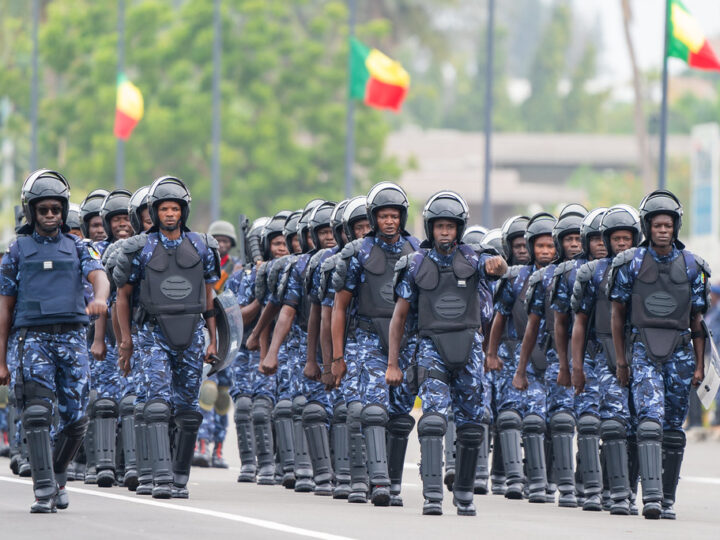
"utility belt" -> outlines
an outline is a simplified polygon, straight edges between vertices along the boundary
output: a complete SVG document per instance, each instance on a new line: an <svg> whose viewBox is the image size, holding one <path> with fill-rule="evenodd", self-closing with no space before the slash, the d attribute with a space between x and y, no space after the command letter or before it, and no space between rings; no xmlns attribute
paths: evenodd
<svg viewBox="0 0 720 540"><path fill-rule="evenodd" d="M86 326L82 323L55 323L57 324L32 326L19 328L20 331L25 330L25 331L42 332L52 334L60 334L80 330Z"/></svg>

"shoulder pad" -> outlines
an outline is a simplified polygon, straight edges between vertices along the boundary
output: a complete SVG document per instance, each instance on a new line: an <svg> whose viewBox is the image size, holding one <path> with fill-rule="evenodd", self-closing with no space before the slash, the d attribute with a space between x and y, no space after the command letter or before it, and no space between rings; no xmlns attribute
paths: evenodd
<svg viewBox="0 0 720 540"><path fill-rule="evenodd" d="M262 303L267 291L267 261L264 261L257 269L255 283L255 298Z"/></svg>
<svg viewBox="0 0 720 540"><path fill-rule="evenodd" d="M597 266L597 259L584 264L579 267L576 277L576 282L586 283L590 281L594 274L595 270Z"/></svg>
<svg viewBox="0 0 720 540"><path fill-rule="evenodd" d="M306 294L309 294L312 288L313 276L315 272L318 268L320 264L321 259L326 255L327 249L321 249L311 257L309 261L305 271L303 287Z"/></svg>
<svg viewBox="0 0 720 540"><path fill-rule="evenodd" d="M340 255L340 253L337 253L332 256L324 260L321 265L321 272L327 273L333 270Z"/></svg>
<svg viewBox="0 0 720 540"><path fill-rule="evenodd" d="M221 259L219 251L219 245L216 239L211 235L205 233L197 235L201 237L208 248L209 248L212 253L215 264L215 272L217 276L221 276Z"/></svg>
<svg viewBox="0 0 720 540"><path fill-rule="evenodd" d="M211 235L207 234L203 234L200 236L202 236L207 246L212 249L219 249L219 245L215 237Z"/></svg>
<svg viewBox="0 0 720 540"><path fill-rule="evenodd" d="M546 268L542 268L535 271L530 275L528 283L530 287L536 286L539 283L541 283L547 270Z"/></svg>
<svg viewBox="0 0 720 540"><path fill-rule="evenodd" d="M395 293L395 289L398 284L403 278L409 266L411 261L414 257L419 256L419 260L418 264L420 264L425 255L422 250L401 256L399 260L395 263L394 272L392 283L393 297L397 301L397 294Z"/></svg>
<svg viewBox="0 0 720 540"><path fill-rule="evenodd" d="M107 262L121 247L121 243L125 240L119 240L111 244L110 244L104 252L101 258L101 263L107 267Z"/></svg>
<svg viewBox="0 0 720 540"><path fill-rule="evenodd" d="M568 260L558 264L555 268L554 273L554 277L558 277L571 269L575 261L573 260Z"/></svg>
<svg viewBox="0 0 720 540"><path fill-rule="evenodd" d="M340 253L340 257L343 259L349 259L357 254L364 239L356 239L351 242L347 243L343 248Z"/></svg>
<svg viewBox="0 0 720 540"><path fill-rule="evenodd" d="M635 256L637 248L633 247L634 248L630 248L614 257L612 263L612 268L614 269L623 265L630 262Z"/></svg>
<svg viewBox="0 0 720 540"><path fill-rule="evenodd" d="M705 273L708 278L711 276L711 269L708 263L702 258L698 255L697 254L693 254L696 263L701 270Z"/></svg>
<svg viewBox="0 0 720 540"><path fill-rule="evenodd" d="M521 270L526 266L524 265L515 265L509 267L503 279L511 280L516 278L519 274Z"/></svg>
<svg viewBox="0 0 720 540"><path fill-rule="evenodd" d="M147 233L141 233L141 234L129 237L122 242L121 246L124 253L134 253L142 249L146 245L148 238Z"/></svg>
<svg viewBox="0 0 720 540"><path fill-rule="evenodd" d="M281 302L285 295L292 270L297 261L297 257L293 257L292 259L288 261L282 269L276 288L273 293L278 300Z"/></svg>

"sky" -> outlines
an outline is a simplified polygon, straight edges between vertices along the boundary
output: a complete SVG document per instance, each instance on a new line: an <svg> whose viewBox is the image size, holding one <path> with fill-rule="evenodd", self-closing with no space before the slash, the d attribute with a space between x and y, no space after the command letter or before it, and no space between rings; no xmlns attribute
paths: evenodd
<svg viewBox="0 0 720 540"><path fill-rule="evenodd" d="M573 0L576 13L587 21L590 27L600 23L603 39L598 71L608 77L608 83L620 83L631 80L631 67L627 54L622 19L621 0ZM633 11L633 21L632 30L636 53L641 69L661 69L663 40L665 0L630 0ZM698 21L707 37L720 37L720 0L683 0L684 5ZM684 70L684 64L679 60L670 59L670 73ZM715 50L716 54L720 55L720 50Z"/></svg>

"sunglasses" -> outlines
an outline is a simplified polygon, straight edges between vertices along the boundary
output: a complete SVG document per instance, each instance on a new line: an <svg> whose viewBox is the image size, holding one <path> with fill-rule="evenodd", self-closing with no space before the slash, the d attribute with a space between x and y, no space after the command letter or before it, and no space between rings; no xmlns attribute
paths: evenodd
<svg viewBox="0 0 720 540"><path fill-rule="evenodd" d="M62 212L62 207L59 207L53 206L51 207L37 207L36 210L41 216L45 216L49 214L56 215L60 215Z"/></svg>

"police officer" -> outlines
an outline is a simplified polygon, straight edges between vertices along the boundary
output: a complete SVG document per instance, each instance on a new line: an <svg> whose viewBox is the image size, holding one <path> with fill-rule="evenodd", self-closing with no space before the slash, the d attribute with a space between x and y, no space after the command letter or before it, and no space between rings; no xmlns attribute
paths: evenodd
<svg viewBox="0 0 720 540"><path fill-rule="evenodd" d="M98 242L104 240L107 235L100 214L102 203L109 192L103 189L97 189L90 192L82 202L80 206L81 230L84 237L92 242Z"/></svg>
<svg viewBox="0 0 720 540"><path fill-rule="evenodd" d="M597 258L579 268L571 300L572 309L575 313L575 322L572 333L573 367L573 384L578 398L585 403L595 402L595 407L586 407L580 414L578 424L578 443L581 453L580 465L582 472L586 499L582 510L600 511L602 507L600 495L603 485L599 448L599 437L603 438L604 470L607 474L612 502L610 513L616 515L632 514L632 497L629 476L627 440L632 427L628 398L628 389L620 385L616 376L616 360L611 331L611 305L607 288L613 258L626 250L638 245L641 237L640 219L636 210L626 205L618 205L610 208L603 214L599 228L607 256Z"/></svg>
<svg viewBox="0 0 720 540"><path fill-rule="evenodd" d="M554 311L554 341L558 358L557 384L568 389L571 384L569 354L569 343L572 330L573 319L570 315L570 300L578 269L588 261L605 257L607 252L600 233L600 222L607 208L599 208L587 213L580 226L580 241L583 251L578 255L557 265L553 278L551 297L551 307ZM585 392L575 397L575 412L577 417L578 441L576 484L577 503L585 510L600 510L597 501L593 474L598 457L597 446L599 431L599 423L597 410L599 399L593 362L585 365L590 383ZM584 479L586 475L592 484L587 493L584 488Z"/></svg>
<svg viewBox="0 0 720 540"><path fill-rule="evenodd" d="M140 287L139 299L141 311L137 319L143 322L142 332L152 334L153 344L147 352L143 367L148 389L147 401L144 408L153 465L153 498L188 497L187 485L197 434L202 418L198 410L198 393L201 379L203 350L205 339L203 333L203 317L210 336L205 355L206 362L216 353L216 330L213 303L213 283L218 280L219 258L214 240L210 237L191 232L187 227L191 197L184 183L176 177L165 176L153 181L147 197L153 225L148 234L140 238L142 245L117 262L119 268L130 269L126 284L119 283L116 307L122 335L119 347L119 361L127 371L133 350L130 327L131 300L135 287ZM175 432L172 456L168 434L170 419L174 417ZM118 283L118 271L113 276Z"/></svg>
<svg viewBox="0 0 720 540"><path fill-rule="evenodd" d="M686 250L678 238L682 222L682 206L676 196L667 190L657 190L646 196L639 206L641 224L645 239L638 249L628 249L614 259L609 287L612 304L612 332L616 355L618 381L625 387L630 381L628 359L632 362L632 395L638 420L637 435L640 472L643 490L643 515L648 519L675 519L674 501L686 441L682 425L687 414L690 385L697 386L704 377L704 334L701 315L706 311L709 268L705 261ZM630 324L632 331L632 356L626 357L625 321Z"/></svg>
<svg viewBox="0 0 720 540"><path fill-rule="evenodd" d="M357 307L354 300L346 313L346 332L344 354L347 372L344 376L336 370L337 363L332 363L332 358L336 357L332 348L332 322L334 309L335 291L333 284L333 277L337 263L341 258L341 251L328 258L321 264L321 275L317 293L322 302L321 315L321 325L324 339L329 340L329 348L331 353L331 386L339 388L345 401L347 412L346 422L349 440L350 476L350 491L347 502L354 503L366 503L369 485L365 440L362 429L361 415L363 407L360 392L360 369L355 332ZM366 207L366 196L358 196L348 201L342 216L342 235L336 234L336 240L345 239L345 244L361 240L370 230Z"/></svg>
<svg viewBox="0 0 720 540"><path fill-rule="evenodd" d="M234 226L228 221L219 220L211 223L208 229L208 234L213 236L217 242L219 247L221 273L220 278L215 285L215 289L219 292L223 290L226 281L233 272L234 268L237 263L236 259L230 255L230 251L236 247L237 243L237 237Z"/></svg>
<svg viewBox="0 0 720 540"><path fill-rule="evenodd" d="M375 506L402 505L400 494L405 452L409 435L414 425L414 420L409 414L415 399L406 382L397 388L389 388L385 380L388 357L389 326L394 306L392 288L395 263L404 255L410 254L419 248L419 242L405 231L408 203L406 194L400 187L389 182L381 182L373 187L367 195L367 214L372 230L359 243L351 242L344 247L334 278L335 300L332 322L333 362L333 373L346 374L344 354L347 311L353 298L357 298L358 311L356 332L360 387L359 391L363 400L362 423L367 443L369 480L371 485L371 500ZM416 336L408 337L408 344L402 350L401 369L408 367Z"/></svg>
<svg viewBox="0 0 720 540"><path fill-rule="evenodd" d="M524 479L520 438L522 425L520 396L511 383L516 368L520 345L527 321L523 307L529 276L536 267L531 262L525 238L525 234L530 217L522 216L513 216L504 222L501 230L503 253L510 266L506 274L497 284L494 297L494 315L487 347L487 366L494 380L494 399L497 410L496 424L499 442L496 446L500 448L505 476L505 497L511 499L522 499Z"/></svg>
<svg viewBox="0 0 720 540"><path fill-rule="evenodd" d="M88 316L105 312L109 285L98 256L77 238L65 233L69 202L69 184L57 171L42 169L31 174L22 186L22 202L27 224L5 254L0 267L0 384L9 384L11 376L7 364L10 329L16 334L17 343L14 387L28 446L36 501L31 507L31 513L47 513L68 507L69 502L65 486L65 470L82 442L88 421L84 411L87 405L89 370L84 327L88 322ZM50 435L54 403L57 398L60 423L53 445ZM93 284L94 300L86 306L83 294L83 276Z"/></svg>
<svg viewBox="0 0 720 540"><path fill-rule="evenodd" d="M82 231L81 225L82 221L80 217L80 205L73 203L69 204L68 216L66 224L69 230L68 232L80 238L84 238Z"/></svg>
<svg viewBox="0 0 720 540"><path fill-rule="evenodd" d="M423 514L438 515L442 513L442 442L447 425L448 412L452 407L457 427L456 451L457 455L456 472L453 485L453 500L459 515L476 515L473 499L477 460L484 433L482 423L485 416L482 339L478 331L481 327L481 281L500 278L508 267L502 257L483 254L478 257L472 248L458 243L467 223L468 209L464 200L455 192L443 191L430 198L423 211L426 239L421 250L400 260L396 267L395 290L398 297L390 327L390 342L386 380L390 386L399 386L403 380L403 373L399 366L400 347L408 314L413 309L418 315L419 341L417 353L419 395L423 405L423 414L417 426L421 447L421 475L423 482Z"/></svg>
<svg viewBox="0 0 720 540"><path fill-rule="evenodd" d="M523 376L531 351L539 346L545 355L545 366L535 364L536 374L544 370L544 384L547 395L544 408L540 400L529 416L529 435L532 439L537 433L535 422L538 416L547 420L552 436L552 444L547 451L547 463L553 465L552 479L547 488L547 499L554 501L554 484L558 485L560 506L573 507L577 506L575 491L572 452L572 441L575 427L573 394L571 389L558 385L557 381L559 369L554 341L554 312L551 308L552 281L557 264L553 263L533 273L529 281L527 297L528 323L523 341L518 369L514 383L516 388L527 389ZM553 227L552 236L555 247L557 263L561 263L581 253L580 232L581 222L586 212L583 208L576 211L574 207L580 205L569 205L572 210L564 209Z"/></svg>

